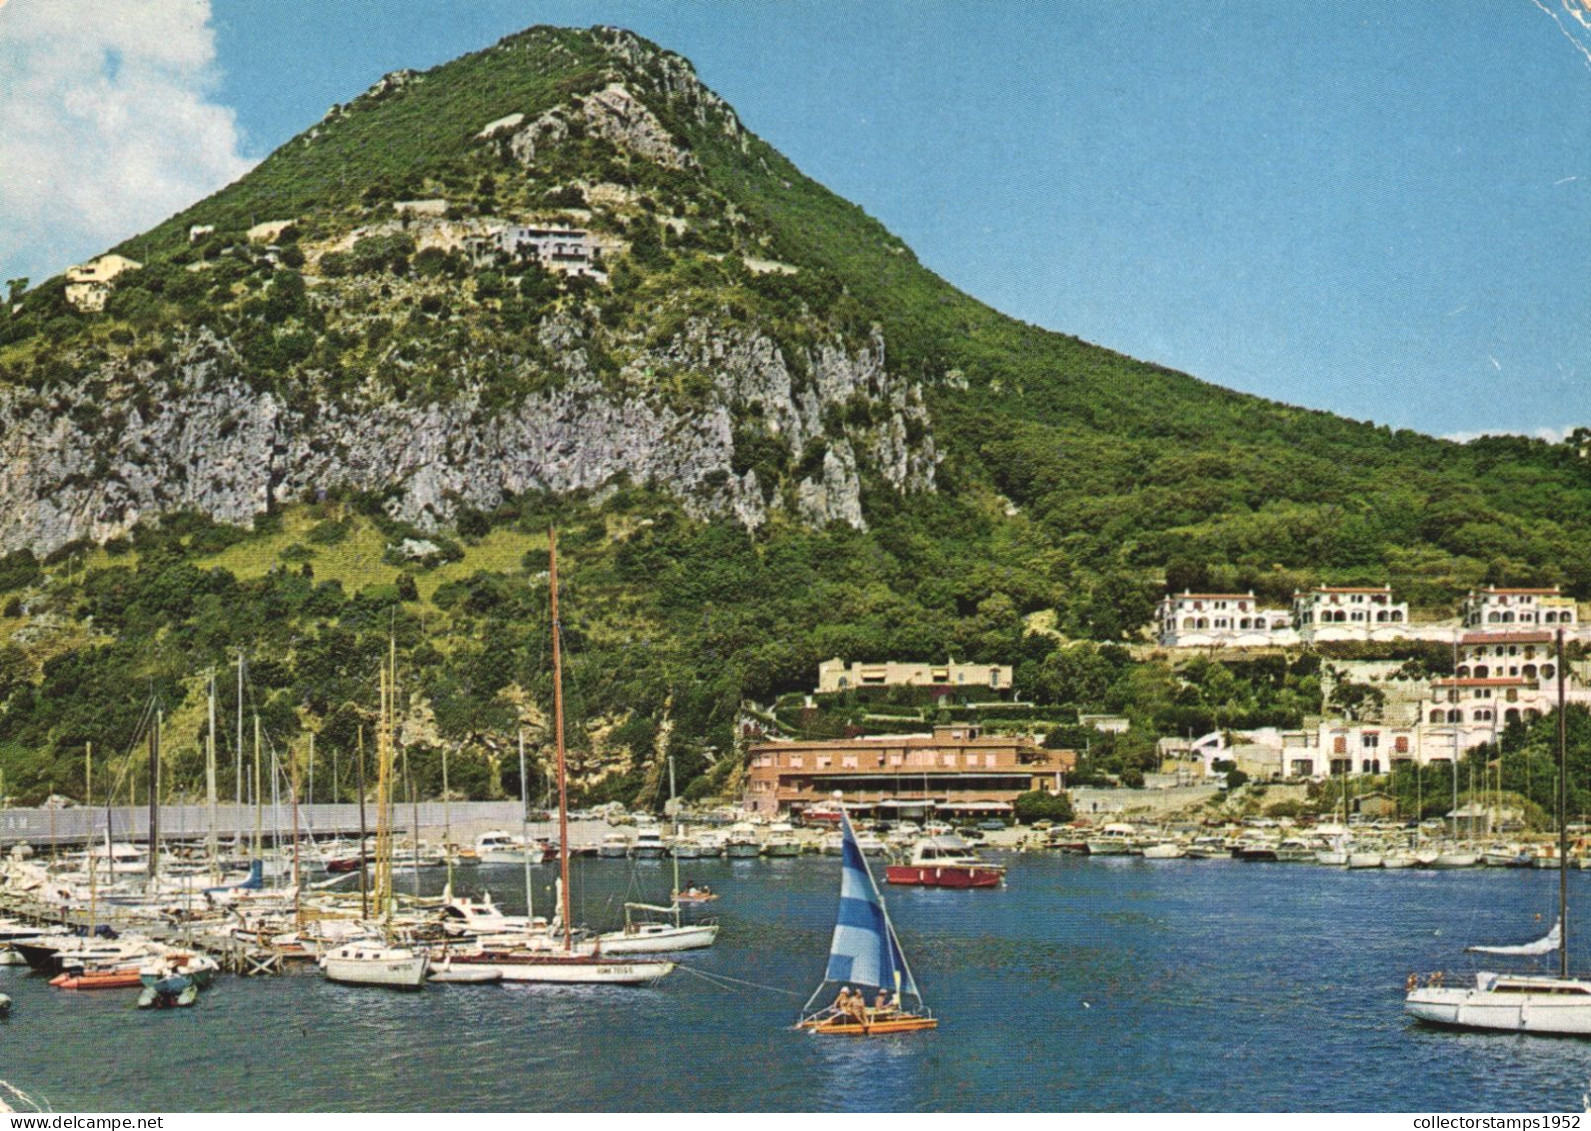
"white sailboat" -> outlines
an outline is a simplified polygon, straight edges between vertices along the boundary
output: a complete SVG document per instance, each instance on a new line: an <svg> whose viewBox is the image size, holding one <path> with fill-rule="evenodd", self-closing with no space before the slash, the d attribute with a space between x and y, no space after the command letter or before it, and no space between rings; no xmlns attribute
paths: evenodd
<svg viewBox="0 0 1591 1131"><path fill-rule="evenodd" d="M625 927L621 930L602 934L597 937L598 950L608 954L658 954L710 947L716 940L719 930L718 924L713 922L684 923L680 903L681 888L677 856L671 855L673 885L670 904L665 906L634 902L625 903ZM666 921L635 919L636 912L661 914L668 917ZM670 799L674 799L674 770L672 754L669 761Z"/></svg>
<svg viewBox="0 0 1591 1131"><path fill-rule="evenodd" d="M350 984L405 989L423 988L429 967L429 957L425 952L376 939L349 942L326 951L317 960L327 980ZM385 931L390 934L393 908L391 802L392 757L390 727L396 658L388 654L392 672L385 665L380 676L381 717L378 729L378 817L375 905L385 919Z"/></svg>
<svg viewBox="0 0 1591 1131"><path fill-rule="evenodd" d="M611 958L589 943L578 943L573 934L569 896L569 842L566 757L564 739L560 622L558 608L558 581L555 531L549 531L549 570L554 686L554 722L559 800L559 924L563 938L545 949L483 947L476 951L452 954L450 967L483 966L499 970L503 981L566 984L617 984L636 985L652 983L673 971L675 964L670 961Z"/></svg>
<svg viewBox="0 0 1591 1131"><path fill-rule="evenodd" d="M1591 1035L1591 980L1570 976L1568 956L1567 870L1559 869L1559 918L1547 935L1530 943L1508 946L1470 946L1468 951L1492 955L1530 957L1559 952L1559 972L1555 975L1524 975L1478 972L1473 986L1445 986L1433 975L1434 984L1419 985L1412 974L1404 1009L1420 1021L1460 1028L1565 1035ZM1559 858L1567 857L1567 747L1563 650L1563 631L1557 632L1558 722L1559 757L1558 804Z"/></svg>

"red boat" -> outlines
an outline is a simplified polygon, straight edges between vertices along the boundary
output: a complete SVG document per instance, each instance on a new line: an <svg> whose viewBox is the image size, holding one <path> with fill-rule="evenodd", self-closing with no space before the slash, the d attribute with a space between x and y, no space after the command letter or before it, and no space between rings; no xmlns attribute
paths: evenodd
<svg viewBox="0 0 1591 1131"><path fill-rule="evenodd" d="M886 865L885 878L889 884L963 889L999 887L1003 884L1005 866L989 864L981 860L961 838L953 836L927 837L918 842L909 863Z"/></svg>
<svg viewBox="0 0 1591 1131"><path fill-rule="evenodd" d="M49 983L53 987L76 990L133 988L142 985L139 969L134 968L115 970L84 971L75 973L62 973L51 979Z"/></svg>

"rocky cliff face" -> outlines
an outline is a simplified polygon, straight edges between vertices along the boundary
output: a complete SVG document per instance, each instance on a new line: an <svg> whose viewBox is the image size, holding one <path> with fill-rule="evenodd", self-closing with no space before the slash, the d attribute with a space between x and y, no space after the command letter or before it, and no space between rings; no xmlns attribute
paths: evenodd
<svg viewBox="0 0 1591 1131"><path fill-rule="evenodd" d="M101 541L178 508L245 526L275 503L338 488L381 493L392 515L426 529L449 525L461 507L492 509L510 492L596 490L623 478L671 492L698 518L723 516L755 529L780 513L802 523L864 526L863 481L902 492L933 491L938 457L920 387L887 365L885 337L831 275L762 258L772 234L716 188L687 135L744 149L751 143L731 108L700 83L688 62L615 28L591 31L566 82L553 93L524 77L558 72L570 37L545 29L514 37L461 64L492 79L395 72L209 203L114 294L105 312L67 314L44 301L0 342L0 552L26 547L43 553L82 537ZM258 177L287 189L316 184L268 233L225 204ZM343 191L359 160L401 151L423 129L437 130L421 163ZM565 233L564 251L529 251L509 230ZM341 153L335 183L315 180L322 150ZM381 125L402 114L402 131Z"/></svg>
<svg viewBox="0 0 1591 1131"><path fill-rule="evenodd" d="M449 523L460 506L491 509L510 491L595 489L621 478L668 489L699 517L727 515L752 528L786 507L804 522L864 525L858 456L898 491L932 490L936 458L919 389L887 374L881 338L849 351L836 339L801 359L809 380L797 380L784 353L763 334L693 321L665 347L631 361L617 389L593 376L584 362L577 328L550 319L541 337L567 375L561 385L491 409L462 376L459 393L445 403L407 404L374 382L345 398L295 405L253 381L229 344L205 333L187 341L159 380L149 364L104 363L77 381L40 393L8 389L0 398L0 552L26 547L42 553L78 538L105 540L163 512L190 508L227 523L247 526L272 503L335 487L387 492L390 513L428 529ZM763 429L816 462L782 494L750 468L737 471L735 417L753 406ZM709 377L711 385L692 411L647 392L645 373L667 365ZM842 406L864 422L825 432L824 415Z"/></svg>

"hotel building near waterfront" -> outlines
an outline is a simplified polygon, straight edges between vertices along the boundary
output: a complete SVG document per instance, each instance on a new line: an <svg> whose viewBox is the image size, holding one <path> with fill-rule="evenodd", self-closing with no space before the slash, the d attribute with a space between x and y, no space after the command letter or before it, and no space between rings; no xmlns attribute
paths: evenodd
<svg viewBox="0 0 1591 1131"><path fill-rule="evenodd" d="M932 734L894 735L811 742L787 741L765 742L752 747L745 808L762 815L797 814L839 793L848 806L874 806L885 812L891 809L931 810L944 815L984 815L1009 812L1011 802L1017 795L1037 789L1059 791L1064 787L1064 775L1076 767L1075 751L1044 749L1026 736L982 735L975 725L936 726Z"/></svg>

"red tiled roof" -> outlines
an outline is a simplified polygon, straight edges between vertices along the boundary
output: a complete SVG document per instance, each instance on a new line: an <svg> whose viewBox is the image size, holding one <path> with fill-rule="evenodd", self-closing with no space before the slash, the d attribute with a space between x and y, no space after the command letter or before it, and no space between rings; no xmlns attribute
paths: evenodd
<svg viewBox="0 0 1591 1131"><path fill-rule="evenodd" d="M1319 586L1310 592L1333 593L1390 593L1390 586L1370 587L1341 587Z"/></svg>
<svg viewBox="0 0 1591 1131"><path fill-rule="evenodd" d="M1520 686L1527 682L1520 678L1450 678L1433 680L1433 685L1440 686L1478 687L1483 686Z"/></svg>
<svg viewBox="0 0 1591 1131"><path fill-rule="evenodd" d="M1514 630L1502 632L1475 632L1465 633L1460 639L1460 644L1513 643L1551 643L1555 636L1549 631Z"/></svg>
<svg viewBox="0 0 1591 1131"><path fill-rule="evenodd" d="M1524 594L1547 595L1560 595L1560 588L1555 586L1547 588L1505 587L1487 587L1477 591L1482 593L1501 594Z"/></svg>

